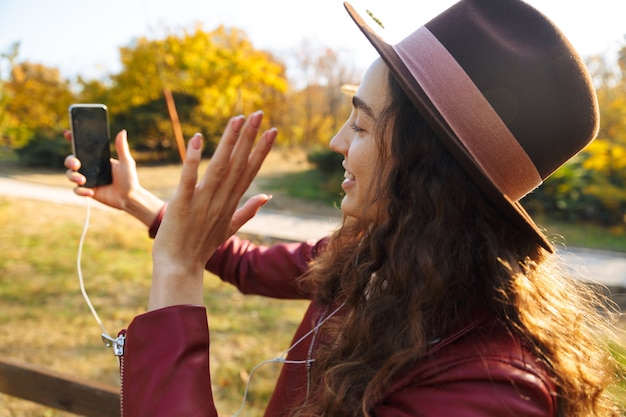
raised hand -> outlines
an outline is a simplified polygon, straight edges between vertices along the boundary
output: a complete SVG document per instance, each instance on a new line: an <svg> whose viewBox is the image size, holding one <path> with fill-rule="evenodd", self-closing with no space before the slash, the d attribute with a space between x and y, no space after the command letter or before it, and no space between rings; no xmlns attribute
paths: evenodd
<svg viewBox="0 0 626 417"><path fill-rule="evenodd" d="M252 197L241 207L237 208L240 200L259 170L277 135L275 128L264 132L255 147L254 143L263 117L262 112L255 112L247 120L241 115L230 120L204 175L199 180L198 167L201 159L202 137L197 134L189 142L179 185L169 205L153 246L153 280L148 310L179 304L202 304L202 282L204 266L217 247L254 216L260 208L270 197L263 194Z"/></svg>

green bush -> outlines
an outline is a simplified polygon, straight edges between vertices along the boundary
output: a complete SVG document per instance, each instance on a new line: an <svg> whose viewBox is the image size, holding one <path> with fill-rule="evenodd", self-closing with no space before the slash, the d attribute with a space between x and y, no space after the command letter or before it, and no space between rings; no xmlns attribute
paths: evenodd
<svg viewBox="0 0 626 417"><path fill-rule="evenodd" d="M310 152L307 156L308 161L317 167L317 169L327 176L334 176L337 174L342 174L344 170L341 164L344 158L342 154L340 154L327 149L325 150L318 150Z"/></svg>
<svg viewBox="0 0 626 417"><path fill-rule="evenodd" d="M623 184L619 182L618 178L610 178L583 167L584 155L580 155L573 161L565 165L558 170L540 187L523 199L522 203L532 215L544 215L556 220L576 222L592 222L603 227L624 226L626 219L626 202Z"/></svg>
<svg viewBox="0 0 626 417"><path fill-rule="evenodd" d="M53 168L63 168L64 160L67 155L71 152L71 147L68 141L63 138L62 135L52 136L38 132L36 132L26 145L16 150L19 160L25 165L30 167Z"/></svg>

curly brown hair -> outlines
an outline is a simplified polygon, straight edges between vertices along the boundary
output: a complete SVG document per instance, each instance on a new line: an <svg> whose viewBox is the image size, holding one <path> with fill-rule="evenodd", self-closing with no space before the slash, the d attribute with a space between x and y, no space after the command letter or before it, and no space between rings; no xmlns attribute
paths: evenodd
<svg viewBox="0 0 626 417"><path fill-rule="evenodd" d="M329 305L345 302L342 318L329 320L323 327L328 342L317 351L312 369L316 395L294 414L338 416L368 415L384 393L384 388L423 357L431 341L444 337L464 324L479 311L486 311L527 344L552 373L559 397L559 416L617 415L618 411L607 393L607 387L614 382L616 366L602 341L613 329L606 315L612 309L597 291L569 276L559 264L559 257L545 251L530 237L514 228L492 205L454 159L390 74L388 84L390 99L376 129L377 138L390 138L391 146L384 146L384 140L380 140L379 173L380 182L370 187L379 192L372 197L385 212L381 224L363 224L353 218L345 218L342 227L332 236L324 253L313 264L302 282L315 289L316 301Z"/></svg>

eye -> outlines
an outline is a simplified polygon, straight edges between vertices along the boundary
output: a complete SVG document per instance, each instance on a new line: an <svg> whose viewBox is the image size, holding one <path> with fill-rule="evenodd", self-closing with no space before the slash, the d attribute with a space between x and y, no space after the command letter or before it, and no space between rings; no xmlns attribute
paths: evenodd
<svg viewBox="0 0 626 417"><path fill-rule="evenodd" d="M355 122L351 122L350 125L349 125L352 130L358 133L364 132L364 129L360 128Z"/></svg>

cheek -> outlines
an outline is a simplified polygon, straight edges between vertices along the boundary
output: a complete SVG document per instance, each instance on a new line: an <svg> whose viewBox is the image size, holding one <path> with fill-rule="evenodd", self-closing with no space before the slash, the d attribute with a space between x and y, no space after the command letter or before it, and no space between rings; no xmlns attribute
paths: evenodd
<svg viewBox="0 0 626 417"><path fill-rule="evenodd" d="M377 175L378 157L378 149L374 146L369 146L361 148L358 156L359 166L363 174L371 180L373 178Z"/></svg>

